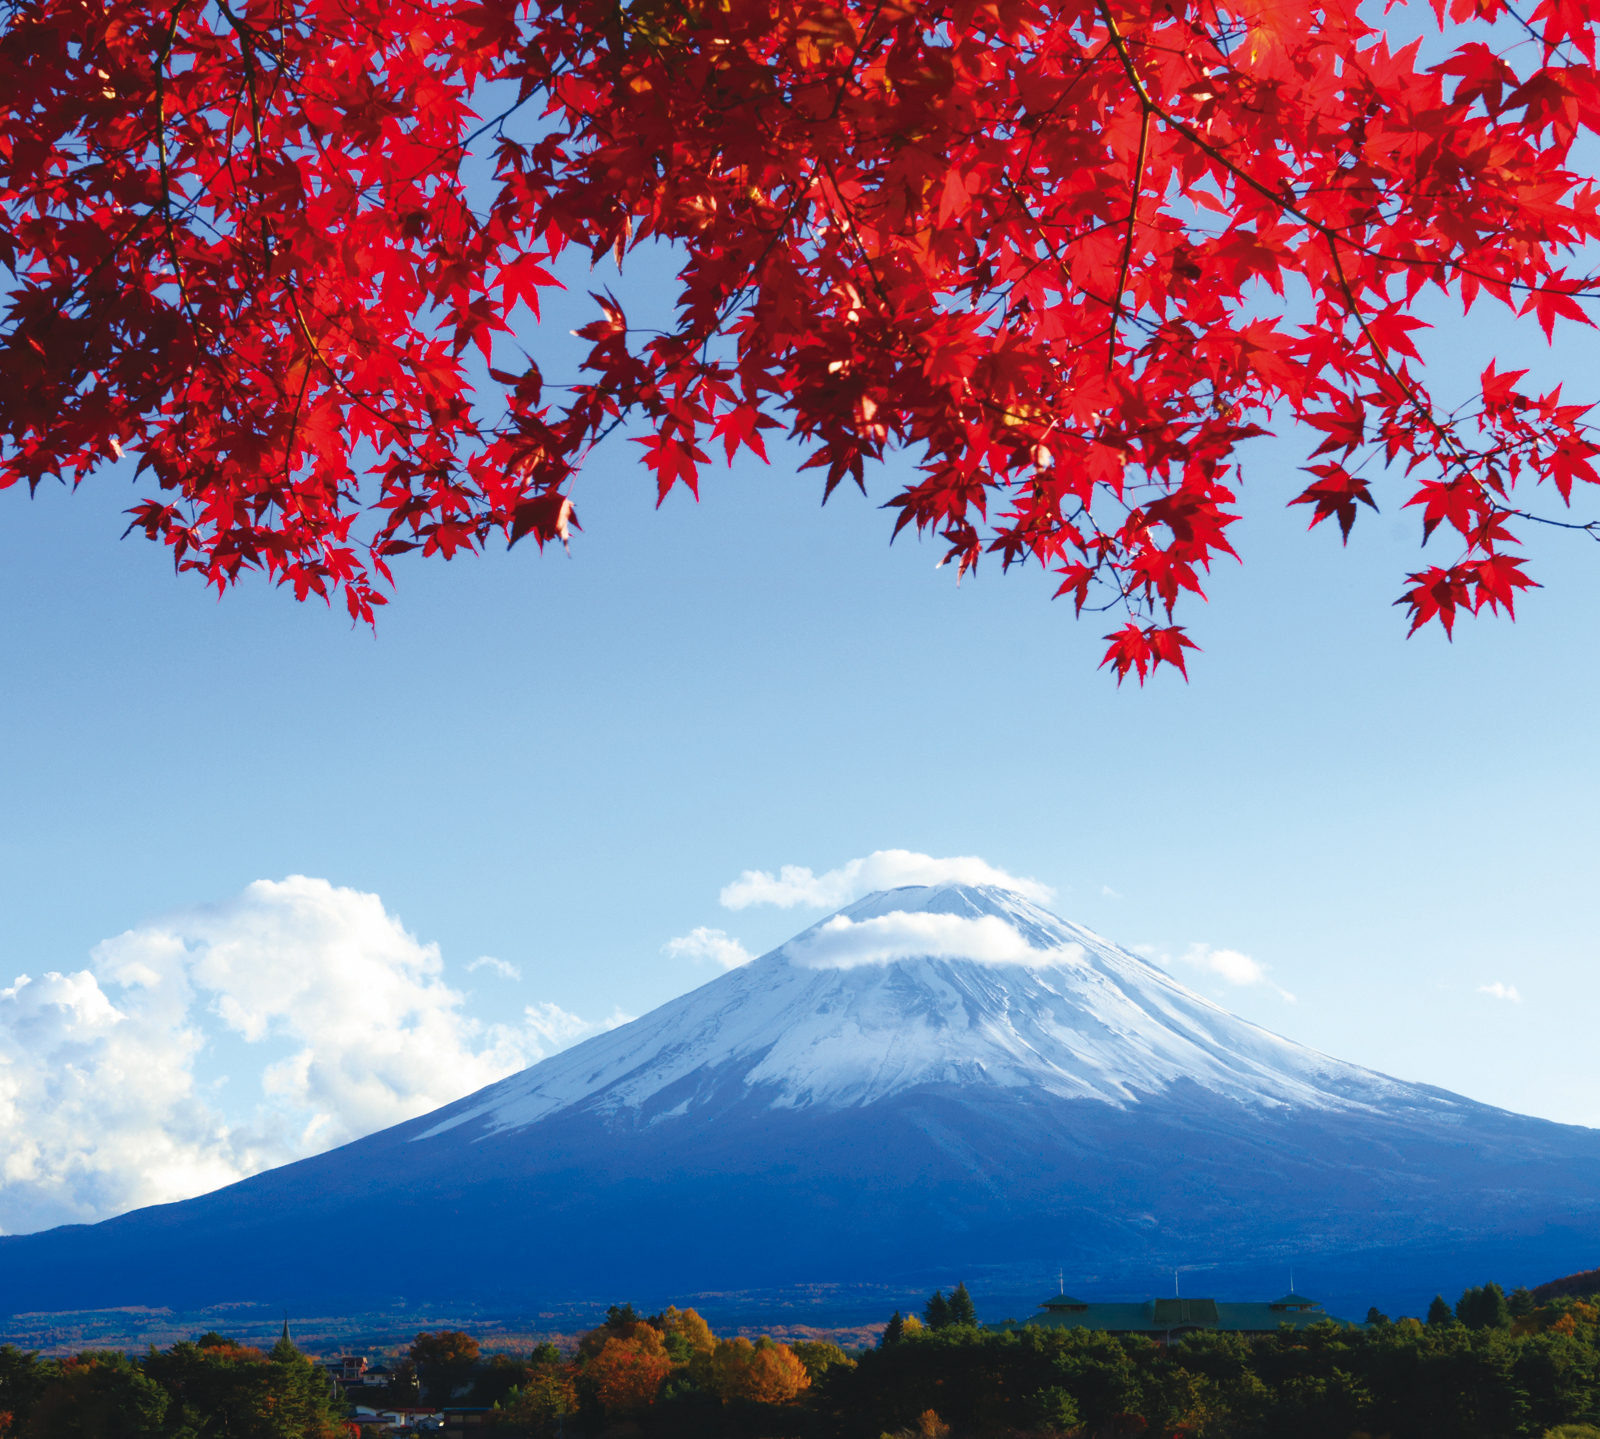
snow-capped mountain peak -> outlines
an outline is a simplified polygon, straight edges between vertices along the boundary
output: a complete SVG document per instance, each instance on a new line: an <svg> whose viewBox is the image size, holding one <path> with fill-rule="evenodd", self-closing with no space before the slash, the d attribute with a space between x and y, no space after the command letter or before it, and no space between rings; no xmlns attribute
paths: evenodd
<svg viewBox="0 0 1600 1439"><path fill-rule="evenodd" d="M707 1105L751 1104L768 1109L865 1106L921 1085L983 1086L1128 1106L1185 1081L1239 1102L1277 1107L1363 1108L1416 1090L1300 1046L1228 1013L1144 959L1010 891L948 882L880 892L864 897L745 966L461 1101L417 1139L425 1140L469 1124L474 1134L520 1129L566 1109L582 1108L627 1125L672 1121Z"/></svg>

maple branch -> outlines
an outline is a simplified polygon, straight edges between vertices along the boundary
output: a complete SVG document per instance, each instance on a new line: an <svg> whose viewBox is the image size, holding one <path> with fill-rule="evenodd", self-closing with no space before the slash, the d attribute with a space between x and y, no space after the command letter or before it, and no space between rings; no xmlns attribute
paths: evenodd
<svg viewBox="0 0 1600 1439"><path fill-rule="evenodd" d="M285 277L284 283L298 328L315 358L326 370L334 386L342 392L356 405L394 430L401 443L410 446L412 437L412 428L409 422L384 414L362 395L352 389L333 363L325 354L310 330L301 309L299 298L289 278Z"/></svg>
<svg viewBox="0 0 1600 1439"><path fill-rule="evenodd" d="M1491 508L1503 515L1525 519L1538 524L1584 533L1600 544L1600 520L1581 523L1553 519L1539 515L1529 511L1508 507L1502 503L1491 500Z"/></svg>
<svg viewBox="0 0 1600 1439"><path fill-rule="evenodd" d="M238 35L251 117L251 126L256 155L256 169L259 176L266 168L262 135L260 102L256 87L255 43L257 38L253 29L231 11L226 0L216 0L220 12ZM269 266L273 255L270 227L264 212L260 221L262 250Z"/></svg>
<svg viewBox="0 0 1600 1439"><path fill-rule="evenodd" d="M1292 192L1287 195L1268 186L1240 166L1224 152L1207 141L1189 125L1153 99L1136 70L1125 40L1109 11L1102 2L1100 11L1125 73L1140 99L1165 123L1242 182L1279 208L1326 237L1336 236L1338 231L1308 214L1296 204ZM1389 255L1345 236L1338 236L1354 250L1369 257L1390 263L1470 276L1485 283L1535 293L1569 293L1505 279L1465 268L1458 261L1425 260L1399 255Z"/></svg>
<svg viewBox="0 0 1600 1439"><path fill-rule="evenodd" d="M178 284L180 303L193 324L194 318L188 296L183 264L180 256L171 206L171 183L165 120L165 72L172 45L175 40L182 8L181 4L174 7L166 36L157 54L155 70L156 129L161 191L161 203L174 272Z"/></svg>
<svg viewBox="0 0 1600 1439"><path fill-rule="evenodd" d="M1112 298L1112 316L1108 338L1107 372L1111 372L1115 365L1117 333L1122 314L1123 296L1132 255L1140 201L1152 110L1148 103L1143 103L1139 141L1131 188L1131 200L1126 235Z"/></svg>

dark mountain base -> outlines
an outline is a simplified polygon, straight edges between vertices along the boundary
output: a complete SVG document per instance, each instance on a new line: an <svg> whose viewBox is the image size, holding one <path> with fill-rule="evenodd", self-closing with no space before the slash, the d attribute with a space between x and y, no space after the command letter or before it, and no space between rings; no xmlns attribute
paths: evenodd
<svg viewBox="0 0 1600 1439"><path fill-rule="evenodd" d="M695 1122L568 1112L520 1132L410 1144L439 1114L188 1202L142 1210L103 1224L0 1239L0 1313L145 1304L191 1309L246 1299L319 1314L445 1303L526 1316L593 1301L696 1302L726 1322L783 1310L787 1322L846 1323L882 1316L884 1301L966 1277L990 1318L1027 1314L1065 1269L1068 1287L1090 1298L1170 1293L1172 1268L1185 1268L1184 1292L1258 1297L1296 1283L1337 1313L1418 1312L1432 1294L1485 1280L1528 1284L1593 1264L1600 1247L1600 1133L1478 1108L1448 1124L1430 1110L1270 1112L1184 1085L1122 1111L1097 1102L1014 1098L972 1085L924 1088L851 1111L767 1110L756 1092Z"/></svg>

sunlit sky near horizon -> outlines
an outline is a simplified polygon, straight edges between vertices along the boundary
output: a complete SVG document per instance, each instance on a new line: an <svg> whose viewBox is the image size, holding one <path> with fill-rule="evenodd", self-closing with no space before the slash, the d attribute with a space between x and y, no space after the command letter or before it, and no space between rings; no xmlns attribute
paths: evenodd
<svg viewBox="0 0 1600 1439"><path fill-rule="evenodd" d="M819 875L883 849L973 857L1053 890L1051 908L1149 956L1237 1013L1338 1057L1534 1115L1600 1126L1600 966L1595 924L1600 549L1576 535L1532 534L1534 591L1513 623L1487 618L1408 640L1394 597L1419 556L1420 525L1387 480L1348 545L1285 509L1310 444L1293 431L1246 447L1239 552L1182 618L1201 647L1191 677L1118 688L1096 668L1109 622L1050 602L1047 578L985 566L958 587L936 543L888 542L894 468L819 508L820 485L779 445L772 465L712 471L698 506L681 490L655 511L652 482L621 442L597 454L574 494L584 531L561 550L407 564L375 634L251 580L219 602L142 540L118 540L133 490L107 475L76 493L0 494L4 766L0 926L0 1231L15 1232L197 1190L435 1105L621 1016L638 1014L722 972L711 945L670 943L705 928L758 954L828 912L820 906L724 908L718 894L745 871L805 865ZM1448 319L1430 340L1442 389L1496 354L1593 393L1595 341L1579 336L1546 353L1535 329ZM58 1087L69 1061L91 1077L71 1105Z"/></svg>

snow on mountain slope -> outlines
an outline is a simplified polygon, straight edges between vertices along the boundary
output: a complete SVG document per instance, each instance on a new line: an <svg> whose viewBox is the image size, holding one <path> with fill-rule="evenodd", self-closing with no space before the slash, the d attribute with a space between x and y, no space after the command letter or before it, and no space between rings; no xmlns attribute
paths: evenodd
<svg viewBox="0 0 1600 1439"><path fill-rule="evenodd" d="M918 1085L945 1084L1026 1090L1128 1107L1184 1079L1232 1100L1278 1108L1361 1109L1423 1106L1434 1111L1477 1106L1332 1059L1234 1016L1137 956L1009 891L948 882L870 894L770 952L637 1020L553 1057L452 1106L418 1141L471 1125L473 1134L520 1129L577 1106L624 1123L667 1121L729 1096L731 1088L771 1109L865 1106Z"/></svg>
<svg viewBox="0 0 1600 1439"><path fill-rule="evenodd" d="M629 1024L430 1114L192 1200L29 1236L0 1236L0 1313L139 1305L193 1308L255 1295L322 1313L463 1302L525 1316L573 1303L764 1291L787 1314L870 1294L877 1313L965 1274L998 1306L1035 1293L1058 1264L1142 1291L1153 1274L1214 1266L1219 1288L1258 1294L1288 1257L1315 1268L1355 1313L1402 1290L1421 1297L1494 1274L1513 1284L1591 1266L1600 1217L1600 1131L1550 1124L1344 1064L1240 1020L1122 948L1003 890L951 885L874 894L755 960Z"/></svg>

